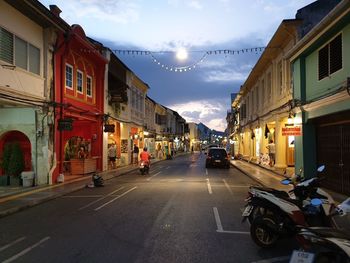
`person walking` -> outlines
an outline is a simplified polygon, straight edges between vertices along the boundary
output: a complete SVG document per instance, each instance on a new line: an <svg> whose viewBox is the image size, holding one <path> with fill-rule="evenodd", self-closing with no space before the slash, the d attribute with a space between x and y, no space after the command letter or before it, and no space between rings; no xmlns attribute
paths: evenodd
<svg viewBox="0 0 350 263"><path fill-rule="evenodd" d="M135 144L134 143L133 156L133 160L134 158L133 163L138 164L138 159L139 149L137 145Z"/></svg>
<svg viewBox="0 0 350 263"><path fill-rule="evenodd" d="M113 169L115 168L116 154L116 147L115 143L111 143L113 144L109 147L108 152L108 156L111 167Z"/></svg>
<svg viewBox="0 0 350 263"><path fill-rule="evenodd" d="M267 147L269 154L270 161L269 163L271 167L275 165L275 155L276 151L274 142L271 138Z"/></svg>

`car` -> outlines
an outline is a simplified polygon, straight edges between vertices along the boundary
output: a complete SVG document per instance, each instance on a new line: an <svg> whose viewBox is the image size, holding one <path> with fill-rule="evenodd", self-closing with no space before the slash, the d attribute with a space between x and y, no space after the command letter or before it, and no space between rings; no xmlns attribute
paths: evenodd
<svg viewBox="0 0 350 263"><path fill-rule="evenodd" d="M220 146L216 144L212 144L205 146L202 148L202 152L203 151L206 153L208 153L208 150L211 148L219 148Z"/></svg>
<svg viewBox="0 0 350 263"><path fill-rule="evenodd" d="M207 153L205 166L206 168L213 167L223 167L229 169L230 167L230 160L229 156L224 148L214 147L210 148L209 148Z"/></svg>

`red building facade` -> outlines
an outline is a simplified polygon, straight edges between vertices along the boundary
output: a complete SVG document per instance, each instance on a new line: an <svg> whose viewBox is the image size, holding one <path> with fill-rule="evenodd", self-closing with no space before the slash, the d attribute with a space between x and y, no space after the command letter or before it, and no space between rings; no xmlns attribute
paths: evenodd
<svg viewBox="0 0 350 263"><path fill-rule="evenodd" d="M52 183L57 182L58 174L84 174L81 172L72 171L72 163L78 159L94 160L97 171L102 169L102 150L104 90L104 84L105 68L107 61L100 53L98 47L88 40L82 28L78 25L73 25L69 33L63 34L58 37L57 45L55 55L55 79L54 83L55 87L54 101L55 109L55 142L56 166L52 175Z"/></svg>

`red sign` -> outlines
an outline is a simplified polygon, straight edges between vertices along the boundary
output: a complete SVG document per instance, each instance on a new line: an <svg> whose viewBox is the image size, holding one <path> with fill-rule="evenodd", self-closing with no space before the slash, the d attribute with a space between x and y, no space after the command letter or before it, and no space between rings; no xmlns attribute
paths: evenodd
<svg viewBox="0 0 350 263"><path fill-rule="evenodd" d="M301 126L295 126L291 127L286 127L282 128L282 136L300 136L302 135L302 131Z"/></svg>

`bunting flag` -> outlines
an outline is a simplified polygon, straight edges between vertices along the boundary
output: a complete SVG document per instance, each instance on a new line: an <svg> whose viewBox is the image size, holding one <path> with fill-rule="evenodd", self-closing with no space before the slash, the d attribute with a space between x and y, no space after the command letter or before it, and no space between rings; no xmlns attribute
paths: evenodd
<svg viewBox="0 0 350 263"><path fill-rule="evenodd" d="M265 129L265 133L264 133L266 140L268 137L268 135L270 132L266 123Z"/></svg>

